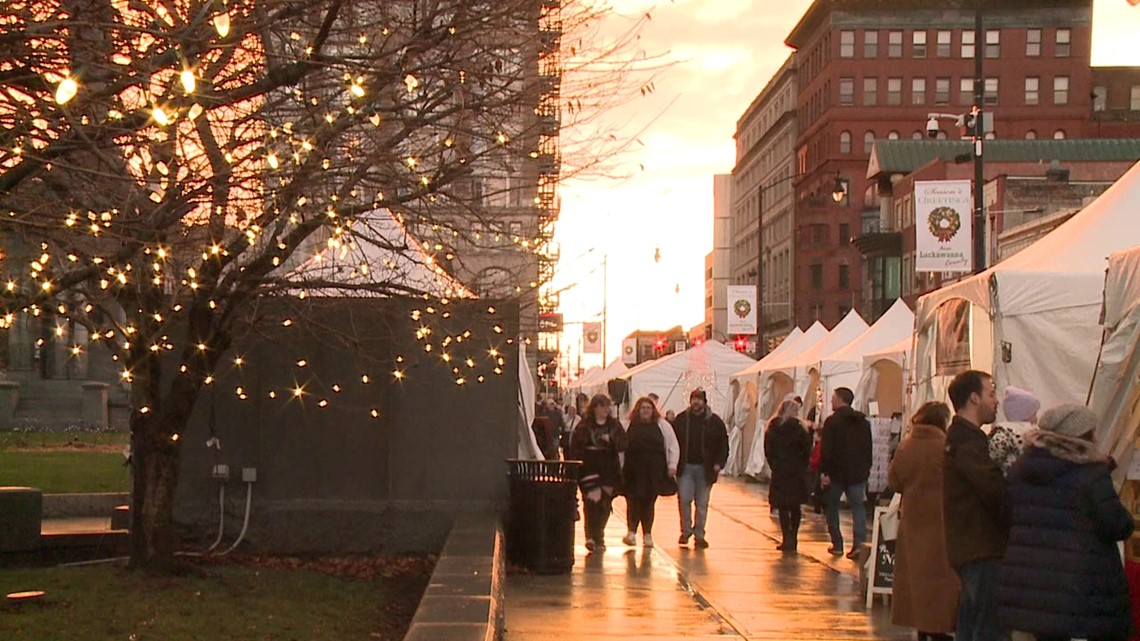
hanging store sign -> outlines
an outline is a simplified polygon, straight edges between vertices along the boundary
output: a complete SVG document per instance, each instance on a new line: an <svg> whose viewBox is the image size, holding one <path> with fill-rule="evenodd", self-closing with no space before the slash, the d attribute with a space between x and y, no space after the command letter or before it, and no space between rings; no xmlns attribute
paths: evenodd
<svg viewBox="0 0 1140 641"><path fill-rule="evenodd" d="M953 180L949 181L915 181L914 188L916 243L915 272L970 272L973 264L972 247L972 203L971 180Z"/></svg>

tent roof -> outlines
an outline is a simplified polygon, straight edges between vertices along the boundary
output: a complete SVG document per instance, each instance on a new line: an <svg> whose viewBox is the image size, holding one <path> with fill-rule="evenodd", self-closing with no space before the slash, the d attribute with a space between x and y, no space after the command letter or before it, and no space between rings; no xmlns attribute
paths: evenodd
<svg viewBox="0 0 1140 641"><path fill-rule="evenodd" d="M1003 314L1011 316L1063 308L1099 305L1102 299L1101 284L1109 255L1140 244L1140 220L1135 203L1140 202L1140 163L1137 163L1095 200L1053 231L1025 249L981 273L920 297L916 310L916 329L933 322L935 312L942 303L952 298L962 298L988 311L991 307L990 282L995 279Z"/></svg>
<svg viewBox="0 0 1140 641"><path fill-rule="evenodd" d="M817 320L807 330L802 332L797 328L778 347L763 358L744 369L733 374L732 378L744 378L755 376L764 371L773 369L772 366L797 355L808 349L827 336L829 331ZM801 332L797 336L795 332Z"/></svg>
<svg viewBox="0 0 1140 641"><path fill-rule="evenodd" d="M617 357L608 365L604 368L595 368L584 377L574 384L575 387L582 387L608 383L609 380L617 378L626 371L628 368L621 359L621 357Z"/></svg>
<svg viewBox="0 0 1140 641"><path fill-rule="evenodd" d="M1109 328L1115 327L1135 306L1140 305L1140 245L1131 249L1114 254L1110 257L1108 273L1105 285L1105 308L1104 327Z"/></svg>
<svg viewBox="0 0 1140 641"><path fill-rule="evenodd" d="M677 400L672 393L679 385L687 372L710 372L716 375L716 382L706 388L709 393L710 404L714 404L714 397L720 405L724 404L730 376L752 361L752 359L719 342L709 340L696 347L645 363L622 374L620 378L630 381L632 394L639 395L655 392L662 398L662 408L685 407L687 399ZM723 411L724 407L714 407L714 411Z"/></svg>
<svg viewBox="0 0 1140 641"><path fill-rule="evenodd" d="M295 287L334 296L367 297L429 294L437 297L470 298L476 297L438 264L423 246L389 210L381 208L363 214L352 221L350 232L343 237L338 247L327 247L289 272L286 277Z"/></svg>
<svg viewBox="0 0 1140 641"><path fill-rule="evenodd" d="M905 338L909 339L913 335L914 321L914 314L900 297L869 329L845 346L821 358L821 362L846 362L861 363L866 354L892 345Z"/></svg>
<svg viewBox="0 0 1140 641"><path fill-rule="evenodd" d="M586 384L588 384L595 375L602 371L602 366L593 366L589 368L578 378L570 383L570 387L580 387Z"/></svg>
<svg viewBox="0 0 1140 641"><path fill-rule="evenodd" d="M867 324L855 310L851 310L831 331L826 338L820 341L804 352L782 364L778 369L789 369L804 366L817 366L823 357L843 348L868 329Z"/></svg>
<svg viewBox="0 0 1140 641"><path fill-rule="evenodd" d="M863 358L864 368L869 367L878 361L885 360L889 360L903 366L907 354L911 352L913 344L913 337L909 335L896 343L876 351L865 354Z"/></svg>

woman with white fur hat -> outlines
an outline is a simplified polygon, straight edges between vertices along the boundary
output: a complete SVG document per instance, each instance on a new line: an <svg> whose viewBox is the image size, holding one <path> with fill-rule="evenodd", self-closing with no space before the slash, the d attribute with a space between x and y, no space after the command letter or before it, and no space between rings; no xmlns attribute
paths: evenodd
<svg viewBox="0 0 1140 641"><path fill-rule="evenodd" d="M1051 408L1040 416L1039 428L1025 434L1026 449L1009 474L1011 528L1007 550L1000 568L998 596L1000 620L1009 629L1035 634L1038 641L1075 638L1101 641L1130 639L1132 627L1128 585L1116 542L1128 539L1133 531L1133 517L1119 500L1110 476L1112 460L1098 451L1093 440L1097 422L1095 414L1081 405L1068 404Z"/></svg>
<svg viewBox="0 0 1140 641"><path fill-rule="evenodd" d="M1014 386L1007 386L1000 406L1007 420L992 428L988 436L989 449L991 459L1002 468L1003 473L1007 475L1014 462L1019 458L1024 447L1024 435L1036 427L1041 403L1031 392Z"/></svg>

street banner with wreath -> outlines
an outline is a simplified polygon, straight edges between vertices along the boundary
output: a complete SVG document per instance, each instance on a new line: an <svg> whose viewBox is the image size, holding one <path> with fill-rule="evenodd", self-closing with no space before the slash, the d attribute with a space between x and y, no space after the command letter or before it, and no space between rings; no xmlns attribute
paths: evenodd
<svg viewBox="0 0 1140 641"><path fill-rule="evenodd" d="M971 180L947 180L943 181L914 181L914 192L916 243L915 272L970 272L973 264L972 247L972 203Z"/></svg>
<svg viewBox="0 0 1140 641"><path fill-rule="evenodd" d="M727 335L751 335L757 333L757 299L755 286L727 286L727 296L728 304L726 329Z"/></svg>
<svg viewBox="0 0 1140 641"><path fill-rule="evenodd" d="M598 322L585 322L583 325L583 353L598 354L602 353L602 342L603 338L602 331L602 323Z"/></svg>

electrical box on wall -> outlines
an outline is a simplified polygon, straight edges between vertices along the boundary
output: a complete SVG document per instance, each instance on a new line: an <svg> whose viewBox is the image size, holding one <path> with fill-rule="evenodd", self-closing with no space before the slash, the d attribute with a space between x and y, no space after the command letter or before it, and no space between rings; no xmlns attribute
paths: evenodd
<svg viewBox="0 0 1140 641"><path fill-rule="evenodd" d="M242 470L242 481L246 483L253 483L257 481L257 472L256 468L250 467L243 467Z"/></svg>
<svg viewBox="0 0 1140 641"><path fill-rule="evenodd" d="M229 469L227 464L215 464L212 469L212 477L215 479L224 480L228 480L229 476Z"/></svg>

